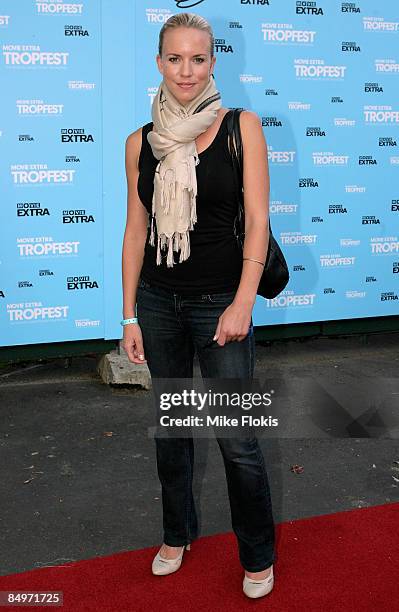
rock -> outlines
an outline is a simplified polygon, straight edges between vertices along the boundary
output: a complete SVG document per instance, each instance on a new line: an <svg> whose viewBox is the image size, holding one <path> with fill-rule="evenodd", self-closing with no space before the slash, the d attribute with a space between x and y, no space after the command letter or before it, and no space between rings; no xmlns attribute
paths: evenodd
<svg viewBox="0 0 399 612"><path fill-rule="evenodd" d="M120 347L119 351L116 349L101 357L97 369L103 381L107 384L118 384L123 385L127 384L140 386L145 389L151 389L151 376L147 364L140 365L130 362L124 349Z"/></svg>

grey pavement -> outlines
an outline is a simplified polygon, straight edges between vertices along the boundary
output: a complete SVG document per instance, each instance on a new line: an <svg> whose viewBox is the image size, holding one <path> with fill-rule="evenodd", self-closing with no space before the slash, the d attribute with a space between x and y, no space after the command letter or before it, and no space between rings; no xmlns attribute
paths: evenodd
<svg viewBox="0 0 399 612"><path fill-rule="evenodd" d="M156 471L154 442L147 434L152 423L150 391L134 387L105 385L97 371L99 356L92 354L68 359L52 359L0 367L0 575L162 544L162 514L160 488ZM292 430L289 438L261 438L260 442L267 466L276 523L289 520L399 501L399 443L395 421L385 430L378 421L372 437L343 438L326 435L320 437L296 436ZM311 380L311 386L301 385L292 407L296 418L316 404L343 408L357 404L373 424L373 410L380 396L394 415L399 413L398 369L399 365L399 332L366 335L257 343L255 376L269 378L286 385ZM202 536L231 531L230 514L222 457L215 439L195 439L194 491ZM301 474L291 471L294 464L302 467Z"/></svg>

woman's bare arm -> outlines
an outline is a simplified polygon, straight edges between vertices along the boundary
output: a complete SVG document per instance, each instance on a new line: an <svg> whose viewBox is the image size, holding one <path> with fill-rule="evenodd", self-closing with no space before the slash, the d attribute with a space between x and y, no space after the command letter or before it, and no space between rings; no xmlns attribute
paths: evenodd
<svg viewBox="0 0 399 612"><path fill-rule="evenodd" d="M251 111L243 111L240 115L240 123L242 136L244 165L243 170L244 201L245 217L245 237L243 258L248 257L265 263L269 237L269 191L270 187L269 176L267 147L260 119L257 114ZM241 279L235 298L236 302L253 306L260 278L264 268L258 263L246 260L243 264Z"/></svg>
<svg viewBox="0 0 399 612"><path fill-rule="evenodd" d="M267 147L260 120L256 113L249 111L243 111L240 115L240 123L243 147L243 174L245 225L244 257L249 257L265 263L269 237L269 180ZM264 267L257 262L245 260L243 264L239 286L232 302L219 318L214 338L221 346L230 341L242 341L248 334L252 311L256 298L259 283Z"/></svg>
<svg viewBox="0 0 399 612"><path fill-rule="evenodd" d="M140 128L128 136L125 147L125 163L127 183L127 216L123 242L122 257L123 310L123 318L135 317L136 292L143 261L148 222L148 214L140 199L137 191L138 169L138 159L141 147L142 129Z"/></svg>

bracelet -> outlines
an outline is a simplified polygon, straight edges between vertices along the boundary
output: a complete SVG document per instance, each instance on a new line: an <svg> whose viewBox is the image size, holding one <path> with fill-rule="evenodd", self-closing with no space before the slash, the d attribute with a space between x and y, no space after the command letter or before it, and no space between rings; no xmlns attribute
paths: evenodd
<svg viewBox="0 0 399 612"><path fill-rule="evenodd" d="M252 258L245 257L245 258L242 259L244 260L248 260L253 261L258 263L264 267L265 265L266 264L262 262Z"/></svg>
<svg viewBox="0 0 399 612"><path fill-rule="evenodd" d="M138 322L138 321L137 317L131 317L133 318L129 318L121 320L120 323L123 326L128 324L133 323L137 324Z"/></svg>

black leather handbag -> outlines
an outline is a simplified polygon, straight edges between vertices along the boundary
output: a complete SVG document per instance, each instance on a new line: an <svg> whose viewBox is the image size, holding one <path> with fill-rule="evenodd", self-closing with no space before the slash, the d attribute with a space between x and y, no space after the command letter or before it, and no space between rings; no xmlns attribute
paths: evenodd
<svg viewBox="0 0 399 612"><path fill-rule="evenodd" d="M241 249L243 249L245 234L244 199L243 188L243 152L239 116L243 108L233 108L227 120L228 140L229 148L232 158L237 191L239 195L238 200L238 210L234 225L234 232ZM265 266L258 287L257 294L269 299L273 298L280 294L287 285L289 278L289 273L286 261L279 245L273 236L269 217L269 238L268 249Z"/></svg>

